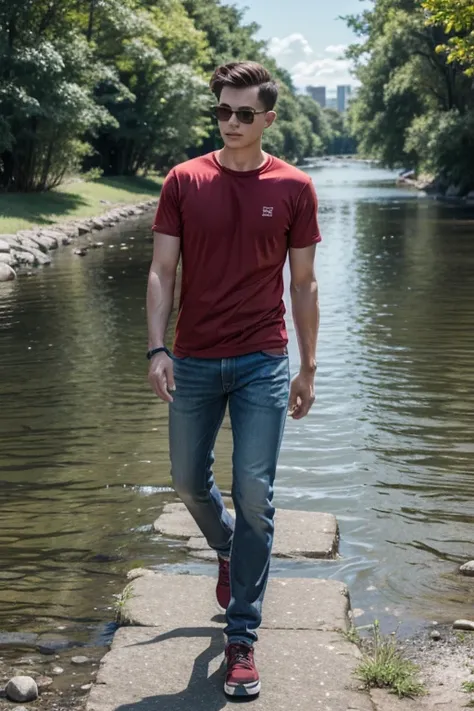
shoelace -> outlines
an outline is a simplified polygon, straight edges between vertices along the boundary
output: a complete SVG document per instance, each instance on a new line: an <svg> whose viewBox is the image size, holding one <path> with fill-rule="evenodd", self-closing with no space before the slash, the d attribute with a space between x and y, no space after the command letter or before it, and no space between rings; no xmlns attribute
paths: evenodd
<svg viewBox="0 0 474 711"><path fill-rule="evenodd" d="M251 650L244 645L241 646L231 647L229 654L229 665L233 666L234 665L238 664L247 669L253 670L253 665L251 657Z"/></svg>

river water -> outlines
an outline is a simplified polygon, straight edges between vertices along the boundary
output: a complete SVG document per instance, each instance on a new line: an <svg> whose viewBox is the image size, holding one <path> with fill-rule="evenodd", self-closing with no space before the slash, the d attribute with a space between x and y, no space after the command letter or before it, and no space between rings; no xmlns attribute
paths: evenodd
<svg viewBox="0 0 474 711"><path fill-rule="evenodd" d="M338 164L311 170L320 198L320 220L324 238L317 255L322 317L318 354L317 403L304 421L288 423L278 471L276 501L279 506L335 513L341 526L341 558L335 562L308 561L305 565L275 561L274 574L334 577L349 584L353 606L365 611L360 624L378 618L409 633L429 620L448 621L468 614L474 601L474 583L457 575L458 564L474 556L474 214L468 210L441 204L395 185L394 174L370 166ZM176 500L170 486L167 447L167 409L155 399L146 382L145 286L151 251L149 236L150 215L104 234L105 246L80 259L68 248L57 251L51 266L0 287L0 631L51 631L61 627L69 637L100 647L112 629L114 595L123 588L126 571L135 566L165 565L178 570L209 571L209 563L189 563L179 544L157 539L151 526L165 502ZM230 430L225 424L217 446L217 477L224 490L230 489ZM289 315L291 369L297 370L295 335Z"/></svg>

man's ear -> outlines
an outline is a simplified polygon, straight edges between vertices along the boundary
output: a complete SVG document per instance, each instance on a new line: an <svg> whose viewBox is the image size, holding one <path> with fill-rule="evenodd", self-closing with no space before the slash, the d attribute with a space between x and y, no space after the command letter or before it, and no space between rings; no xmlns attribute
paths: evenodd
<svg viewBox="0 0 474 711"><path fill-rule="evenodd" d="M270 111L266 113L265 120L265 128L268 128L273 124L277 117L277 115L275 111Z"/></svg>

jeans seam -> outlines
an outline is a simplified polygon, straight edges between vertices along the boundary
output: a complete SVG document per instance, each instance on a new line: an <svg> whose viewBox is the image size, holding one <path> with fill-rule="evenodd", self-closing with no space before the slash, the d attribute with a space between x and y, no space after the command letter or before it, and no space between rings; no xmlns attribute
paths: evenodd
<svg viewBox="0 0 474 711"><path fill-rule="evenodd" d="M236 359L232 357L227 358L221 358L221 381L223 390L227 395L234 389L236 380ZM224 377L225 361L227 361L227 365L229 370L231 374L231 378L227 382Z"/></svg>
<svg viewBox="0 0 474 711"><path fill-rule="evenodd" d="M208 449L206 456L206 463L215 444L216 439L224 418L226 406L227 406L227 401L224 402L223 411L218 419L218 423L214 430L213 436L211 440L213 443ZM216 505L214 498L211 496L209 496L216 513L218 516L222 525L222 520ZM233 543L233 535L232 537L232 541ZM232 542L230 547L232 548Z"/></svg>

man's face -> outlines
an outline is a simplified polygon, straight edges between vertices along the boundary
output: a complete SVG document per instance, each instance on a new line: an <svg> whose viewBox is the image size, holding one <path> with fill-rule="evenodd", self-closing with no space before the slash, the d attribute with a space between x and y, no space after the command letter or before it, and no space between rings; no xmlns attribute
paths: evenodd
<svg viewBox="0 0 474 711"><path fill-rule="evenodd" d="M265 111L265 107L258 99L259 87L255 86L241 89L230 87L223 87L218 105L226 108L230 108L233 112L229 119L219 121L220 132L225 145L230 148L245 148L260 141L265 129L271 125L276 117L276 113L272 111ZM253 116L253 123L246 123L238 118L235 112L239 109L256 112Z"/></svg>

